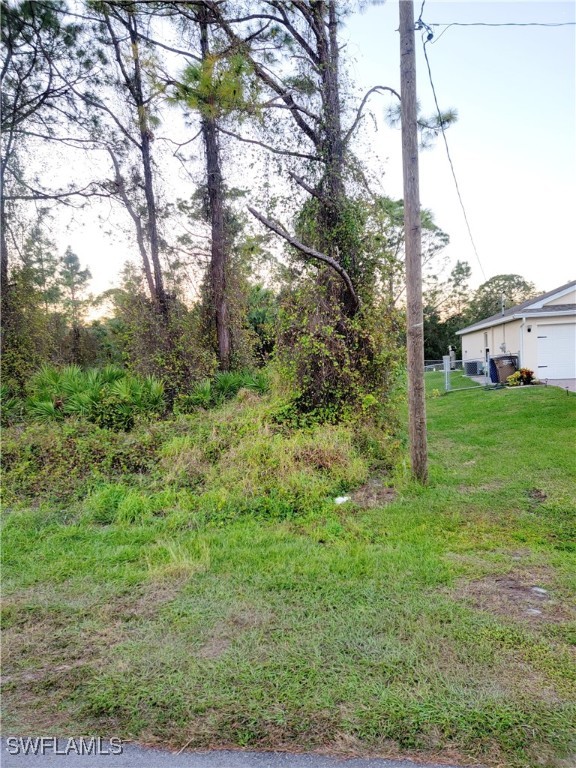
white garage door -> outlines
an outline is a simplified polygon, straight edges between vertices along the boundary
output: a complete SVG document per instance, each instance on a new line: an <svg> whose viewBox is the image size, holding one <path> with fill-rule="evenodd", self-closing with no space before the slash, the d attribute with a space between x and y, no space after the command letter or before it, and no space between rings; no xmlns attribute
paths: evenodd
<svg viewBox="0 0 576 768"><path fill-rule="evenodd" d="M537 327L538 355L538 365L537 376L542 379L546 378L557 379L576 378L576 324L560 324L558 325L542 325Z"/></svg>

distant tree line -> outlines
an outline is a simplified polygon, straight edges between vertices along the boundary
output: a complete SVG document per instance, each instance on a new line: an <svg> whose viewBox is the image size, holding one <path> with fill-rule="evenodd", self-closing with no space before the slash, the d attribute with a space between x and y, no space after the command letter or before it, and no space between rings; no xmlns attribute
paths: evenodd
<svg viewBox="0 0 576 768"><path fill-rule="evenodd" d="M149 2L109 0L24 0L1 3L1 29L5 57L0 75L2 92L1 225L2 344L4 379L18 389L43 361L86 365L120 363L136 373L154 375L163 380L168 401L216 371L234 371L264 364L272 358L292 389L296 409L332 420L354 410L369 395L385 403L401 363L403 344L404 247L402 202L372 192L369 171L358 158L370 99L397 93L379 82L355 103L339 36L348 6L335 0ZM437 277L448 236L423 212L424 269L426 276L426 357L441 356L459 326L491 308L488 283L471 296L468 264L459 261L444 284ZM87 295L90 273L71 249L59 254L58 209L86 209L104 199L120 214L132 258L118 268L119 286L96 298ZM452 111L436 120L420 118L423 143L456 118ZM165 173L178 162L183 178L177 185ZM50 173L52 157L61 158L55 184ZM245 180L242 190L229 183L234 175ZM534 286L514 286L520 296Z"/></svg>

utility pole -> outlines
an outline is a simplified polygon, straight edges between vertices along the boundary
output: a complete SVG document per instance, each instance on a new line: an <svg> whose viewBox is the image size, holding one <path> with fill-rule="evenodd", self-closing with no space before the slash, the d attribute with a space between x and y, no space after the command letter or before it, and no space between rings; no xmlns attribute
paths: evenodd
<svg viewBox="0 0 576 768"><path fill-rule="evenodd" d="M425 484L428 477L425 392L424 381L424 344L421 255L421 227L419 189L415 42L414 0L399 0L400 20L399 28L400 36L401 106L404 208L406 277L407 289L407 351L409 430L412 477Z"/></svg>

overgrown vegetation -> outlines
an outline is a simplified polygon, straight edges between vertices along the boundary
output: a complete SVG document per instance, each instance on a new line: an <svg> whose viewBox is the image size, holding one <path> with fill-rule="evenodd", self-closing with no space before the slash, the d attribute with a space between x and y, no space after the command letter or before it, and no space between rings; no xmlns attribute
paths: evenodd
<svg viewBox="0 0 576 768"><path fill-rule="evenodd" d="M152 377L137 377L118 367L109 365L101 369L82 370L79 366L73 365L61 368L45 365L29 380L26 389L26 398L24 402L11 395L7 387L3 390L2 423L6 424L23 414L35 421L61 420L73 417L81 417L102 427L120 431L129 431L134 426L136 419L156 417L165 410L164 388L162 383Z"/></svg>
<svg viewBox="0 0 576 768"><path fill-rule="evenodd" d="M401 446L364 417L344 425L289 426L277 416L284 402L275 392L262 395L243 387L233 399L161 422L137 424L131 432L115 432L76 418L9 427L5 432L4 609L4 726L16 732L69 733L113 730L118 736L180 748L224 745L426 756L496 765L558 768L574 752L575 672L573 658L575 620L573 463L574 397L554 388L526 387L523 392L473 390L429 399L431 480L429 488L413 486L403 471ZM385 505L365 506L354 489L395 485L396 498ZM522 434L522 450L509 451L509 434ZM338 506L335 496L353 498Z"/></svg>
<svg viewBox="0 0 576 768"><path fill-rule="evenodd" d="M568 445L573 400L551 390L459 394L460 400L431 397L432 481L428 489L411 485L404 463L404 202L374 193L354 147L368 101L345 92L340 27L349 5L333 1L292 3L262 0L245 19L246 3L212 3L2 2L2 172L0 176L4 553L7 727L19 733L113 732L121 737L181 747L239 746L455 756L517 766L555 766L571 749L572 673L571 492L574 468L559 446ZM518 275L498 275L470 294L470 265L459 261L443 283L439 257L449 238L423 210L426 356L441 357L457 330L505 296L518 301L535 290ZM51 207L64 203L97 219L102 197L110 227L119 219L126 252L139 256L100 297L89 296L90 271L60 239L63 230ZM498 580L503 575L522 598L511 611ZM249 189L225 186L232 157ZM530 604L530 581L544 586L542 611ZM435 119L420 121L428 139L440 127ZM53 163L63 187L49 183ZM456 115L439 115L443 131Z"/></svg>
<svg viewBox="0 0 576 768"><path fill-rule="evenodd" d="M301 428L287 420L285 400L275 395L262 395L270 386L264 371L250 374L218 373L214 379L198 386L179 408L193 412L164 421L139 420L132 431L118 431L116 417L108 430L101 423L75 418L45 418L43 408L38 423L24 423L5 431L3 454L5 500L9 504L48 498L70 501L95 497L120 502L118 494L141 495L146 508L146 496L168 488L175 493L162 513L174 512L192 516L199 512L201 519L230 519L242 514L286 519L325 504L331 498L361 483L372 469L389 470L397 459L400 441L376 428L377 409L346 425L324 426L311 422ZM36 387L40 393L55 372L38 376ZM113 520L115 507L108 510Z"/></svg>

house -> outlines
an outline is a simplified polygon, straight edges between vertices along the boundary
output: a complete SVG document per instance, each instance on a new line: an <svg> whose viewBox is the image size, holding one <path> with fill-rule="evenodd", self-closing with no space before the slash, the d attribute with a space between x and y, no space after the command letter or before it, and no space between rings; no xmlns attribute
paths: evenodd
<svg viewBox="0 0 576 768"><path fill-rule="evenodd" d="M552 290L456 332L462 339L462 356L465 369L475 361L487 362L490 358L504 354L518 355L519 366L532 369L538 379L576 379L576 280Z"/></svg>

